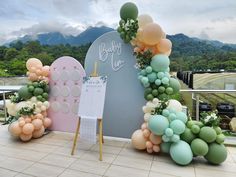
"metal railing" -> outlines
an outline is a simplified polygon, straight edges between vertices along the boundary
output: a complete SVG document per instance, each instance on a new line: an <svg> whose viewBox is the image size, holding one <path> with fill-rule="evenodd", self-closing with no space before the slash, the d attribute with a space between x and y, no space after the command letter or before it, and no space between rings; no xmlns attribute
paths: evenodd
<svg viewBox="0 0 236 177"><path fill-rule="evenodd" d="M195 112L196 120L199 120L199 105L200 101L199 94L204 93L235 93L236 95L236 90L213 90L197 89L181 89L180 92L181 93L187 92L192 94L192 101L195 100L196 100Z"/></svg>

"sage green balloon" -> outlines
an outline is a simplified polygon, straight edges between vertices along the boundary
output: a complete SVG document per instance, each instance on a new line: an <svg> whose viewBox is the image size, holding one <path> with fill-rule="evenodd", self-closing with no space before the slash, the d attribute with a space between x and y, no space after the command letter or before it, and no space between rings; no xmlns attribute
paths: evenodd
<svg viewBox="0 0 236 177"><path fill-rule="evenodd" d="M211 143L209 146L209 148L208 153L203 157L211 163L214 164L219 164L225 161L227 157L227 151L224 145L222 144L215 143Z"/></svg>
<svg viewBox="0 0 236 177"><path fill-rule="evenodd" d="M155 115L151 117L148 122L148 126L149 130L151 130L152 133L156 135L163 135L165 132L166 128L170 127L169 126L169 122L167 118L161 115Z"/></svg>
<svg viewBox="0 0 236 177"><path fill-rule="evenodd" d="M215 130L217 134L221 134L222 132L221 128L219 127L214 127L214 131Z"/></svg>
<svg viewBox="0 0 236 177"><path fill-rule="evenodd" d="M194 134L198 134L200 131L200 127L197 125L193 125L191 128L191 130Z"/></svg>
<svg viewBox="0 0 236 177"><path fill-rule="evenodd" d="M121 7L120 11L120 15L121 19L122 19L126 21L127 19L131 19L136 20L138 16L138 10L137 6L133 3L132 2L128 2L126 3Z"/></svg>
<svg viewBox="0 0 236 177"><path fill-rule="evenodd" d="M183 134L182 133L180 137L181 139L182 140L190 144L196 137L196 135L192 133L192 132L189 128L185 128L185 130Z"/></svg>
<svg viewBox="0 0 236 177"><path fill-rule="evenodd" d="M193 157L193 155L190 145L184 141L181 140L176 143L172 143L170 149L170 153L171 157L177 164L182 165L187 165L192 161Z"/></svg>
<svg viewBox="0 0 236 177"><path fill-rule="evenodd" d="M199 138L194 139L191 143L191 148L194 155L199 156L205 156L207 154L208 150L208 144L206 142Z"/></svg>
<svg viewBox="0 0 236 177"><path fill-rule="evenodd" d="M216 142L220 144L224 142L225 138L225 135L223 134L218 134L216 138Z"/></svg>
<svg viewBox="0 0 236 177"><path fill-rule="evenodd" d="M171 144L170 142L162 142L160 145L161 152L168 153L169 153Z"/></svg>
<svg viewBox="0 0 236 177"><path fill-rule="evenodd" d="M208 143L214 142L216 139L216 135L217 135L215 130L213 128L206 126L207 127L202 127L199 134L199 137Z"/></svg>
<svg viewBox="0 0 236 177"><path fill-rule="evenodd" d="M174 93L178 93L181 87L181 86L178 80L174 78L170 78L169 81L169 86L173 89Z"/></svg>
<svg viewBox="0 0 236 177"><path fill-rule="evenodd" d="M20 88L18 92L19 96L25 100L27 100L31 98L32 96L32 94L29 90L27 86L24 86Z"/></svg>

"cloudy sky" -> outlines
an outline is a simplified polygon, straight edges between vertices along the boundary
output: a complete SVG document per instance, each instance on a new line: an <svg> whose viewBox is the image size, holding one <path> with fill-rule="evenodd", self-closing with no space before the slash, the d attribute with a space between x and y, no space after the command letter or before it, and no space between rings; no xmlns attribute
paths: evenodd
<svg viewBox="0 0 236 177"><path fill-rule="evenodd" d="M0 44L2 44L25 34L34 35L39 33L52 32L56 31L68 34L76 35L78 34L89 26L99 26L104 25L115 28L117 25L120 18L119 15L119 10L122 4L128 0L0 0ZM139 9L139 14L147 14L151 15L156 23L160 24L166 33L169 34L183 33L192 37L197 37L207 39L218 40L227 43L236 43L236 0L130 0L135 3L136 3Z"/></svg>

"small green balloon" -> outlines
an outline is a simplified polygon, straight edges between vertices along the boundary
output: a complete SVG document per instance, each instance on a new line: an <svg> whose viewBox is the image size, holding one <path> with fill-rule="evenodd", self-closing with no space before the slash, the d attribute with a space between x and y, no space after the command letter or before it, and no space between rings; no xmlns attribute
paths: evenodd
<svg viewBox="0 0 236 177"><path fill-rule="evenodd" d="M224 134L218 134L216 138L216 142L219 144L222 144L224 142L225 138Z"/></svg>
<svg viewBox="0 0 236 177"><path fill-rule="evenodd" d="M154 97L152 94L148 94L146 98L146 100L151 101L155 98Z"/></svg>
<svg viewBox="0 0 236 177"><path fill-rule="evenodd" d="M192 133L192 131L188 128L186 128L184 132L184 133L181 134L180 138L184 141L190 144L196 137L196 135Z"/></svg>
<svg viewBox="0 0 236 177"><path fill-rule="evenodd" d="M199 137L208 143L214 142L216 139L216 133L214 129L210 127L205 126L207 127L202 127L199 134Z"/></svg>
<svg viewBox="0 0 236 177"><path fill-rule="evenodd" d="M173 89L171 87L167 87L165 91L168 95L172 95L173 93Z"/></svg>
<svg viewBox="0 0 236 177"><path fill-rule="evenodd" d="M178 80L174 78L170 78L169 81L169 86L173 89L174 93L178 93L181 87L181 86Z"/></svg>
<svg viewBox="0 0 236 177"><path fill-rule="evenodd" d="M169 99L168 95L164 93L158 95L158 99L162 100L166 100Z"/></svg>
<svg viewBox="0 0 236 177"><path fill-rule="evenodd" d="M208 152L208 144L204 141L202 139L196 138L198 139L194 139L191 143L191 148L194 154L194 155L199 156L205 156Z"/></svg>
<svg viewBox="0 0 236 177"><path fill-rule="evenodd" d="M30 85L28 88L29 91L32 92L34 91L34 89L33 85Z"/></svg>
<svg viewBox="0 0 236 177"><path fill-rule="evenodd" d="M24 99L25 100L27 100L31 98L32 96L32 94L29 90L27 86L24 86L20 88L18 92L19 96L20 97Z"/></svg>
<svg viewBox="0 0 236 177"><path fill-rule="evenodd" d="M165 131L165 135L168 137L174 136L173 135L174 133L172 129L171 128L167 128Z"/></svg>
<svg viewBox="0 0 236 177"><path fill-rule="evenodd" d="M126 21L127 19L131 19L136 20L138 16L138 10L137 6L133 3L132 2L128 2L123 5L122 6L120 10L120 15L121 19L122 19Z"/></svg>
<svg viewBox="0 0 236 177"><path fill-rule="evenodd" d="M221 134L222 132L221 128L217 126L218 127L213 127L217 134Z"/></svg>
<svg viewBox="0 0 236 177"><path fill-rule="evenodd" d="M158 96L158 90L157 89L153 89L152 91L152 95L155 97Z"/></svg>
<svg viewBox="0 0 236 177"><path fill-rule="evenodd" d="M146 70L146 73L152 73L152 67L151 66L147 66L145 70Z"/></svg>
<svg viewBox="0 0 236 177"><path fill-rule="evenodd" d="M171 121L175 121L173 120L177 119L177 117L175 113L170 113L168 117L168 119Z"/></svg>
<svg viewBox="0 0 236 177"><path fill-rule="evenodd" d="M169 110L165 109L162 111L162 115L166 117L168 117L170 113Z"/></svg>
<svg viewBox="0 0 236 177"><path fill-rule="evenodd" d="M143 77L141 81L144 85L145 84L149 83L149 81L147 77Z"/></svg>
<svg viewBox="0 0 236 177"><path fill-rule="evenodd" d="M170 142L170 137L169 137L164 134L162 137L162 140L165 142Z"/></svg>
<svg viewBox="0 0 236 177"><path fill-rule="evenodd" d="M192 125L194 125L194 121L191 120L187 122L187 127L191 129Z"/></svg>
<svg viewBox="0 0 236 177"><path fill-rule="evenodd" d="M154 83L157 78L156 74L153 72L147 75L147 76L150 83Z"/></svg>
<svg viewBox="0 0 236 177"><path fill-rule="evenodd" d="M163 77L161 81L164 85L168 85L169 83L169 78L165 77Z"/></svg>
<svg viewBox="0 0 236 177"><path fill-rule="evenodd" d="M219 164L225 161L227 157L227 151L224 145L223 144L211 143L209 146L209 148L208 153L203 157L211 163L214 164Z"/></svg>
<svg viewBox="0 0 236 177"><path fill-rule="evenodd" d="M118 27L117 30L117 32L120 32L118 33L122 32L122 28L120 27Z"/></svg>
<svg viewBox="0 0 236 177"><path fill-rule="evenodd" d="M175 143L176 143L180 140L180 136L175 134L171 137L171 141Z"/></svg>
<svg viewBox="0 0 236 177"><path fill-rule="evenodd" d="M191 128L191 130L194 134L198 134L200 131L200 127L197 125L193 125Z"/></svg>
<svg viewBox="0 0 236 177"><path fill-rule="evenodd" d="M120 32L120 35L121 39L125 39L125 33L124 32Z"/></svg>
<svg viewBox="0 0 236 177"><path fill-rule="evenodd" d="M147 74L146 70L144 69L142 70L141 70L140 74L144 76L148 75Z"/></svg>
<svg viewBox="0 0 236 177"><path fill-rule="evenodd" d="M164 72L158 72L157 75L158 78L161 79L165 76Z"/></svg>
<svg viewBox="0 0 236 177"><path fill-rule="evenodd" d="M159 86L160 84L161 86L161 82L162 83L160 79L156 79L155 81L155 85Z"/></svg>
<svg viewBox="0 0 236 177"><path fill-rule="evenodd" d="M158 88L158 92L160 93L164 93L165 91L165 87L161 86Z"/></svg>

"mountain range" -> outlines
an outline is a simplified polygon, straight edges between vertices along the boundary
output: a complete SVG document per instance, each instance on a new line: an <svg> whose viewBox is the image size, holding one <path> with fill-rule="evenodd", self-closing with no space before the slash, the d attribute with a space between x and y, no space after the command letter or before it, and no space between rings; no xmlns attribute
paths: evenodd
<svg viewBox="0 0 236 177"><path fill-rule="evenodd" d="M22 41L24 44L28 41L37 40L43 45L48 45L69 44L75 46L86 45L84 44L91 43L98 38L98 37L107 32L113 31L114 29L107 27L103 26L101 27L90 27L83 32L76 36L68 35L64 35L58 32L54 32L39 34L35 36L26 35L11 42L14 43L17 41ZM183 51L185 54L189 52L193 52L197 54L199 51L204 52L205 50L209 51L209 50L213 52L217 50L218 52L219 50L226 51L236 51L236 44L229 44L223 43L219 41L213 40L204 40L194 37L189 37L186 35L181 33L179 34L171 35L167 35L167 38L171 40L173 44L175 51ZM179 48L183 49L183 46L185 50L176 50Z"/></svg>

